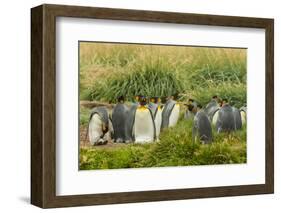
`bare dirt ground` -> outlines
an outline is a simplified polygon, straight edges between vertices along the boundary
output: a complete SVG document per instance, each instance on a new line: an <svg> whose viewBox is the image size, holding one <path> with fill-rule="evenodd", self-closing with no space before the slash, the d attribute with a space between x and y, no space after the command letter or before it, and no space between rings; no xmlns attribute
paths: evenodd
<svg viewBox="0 0 281 213"><path fill-rule="evenodd" d="M87 131L87 126L80 126L80 148L90 148L97 149L112 148L116 148L124 146L126 146L126 144L122 143L113 143L113 141L109 141L107 144L101 145L97 145L95 146L91 145L88 137L86 137Z"/></svg>

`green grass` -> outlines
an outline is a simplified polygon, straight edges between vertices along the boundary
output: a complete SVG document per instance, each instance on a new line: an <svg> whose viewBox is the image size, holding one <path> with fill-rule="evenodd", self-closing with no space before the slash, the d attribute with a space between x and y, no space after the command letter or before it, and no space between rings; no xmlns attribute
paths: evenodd
<svg viewBox="0 0 281 213"><path fill-rule="evenodd" d="M175 127L167 129L160 135L160 142L156 142L149 144L132 144L111 148L94 147L90 148L80 148L80 169L84 170L91 169L107 169L130 168L152 167L175 166L201 165L222 164L246 163L246 127L244 126L242 130L229 134L225 133L221 134L214 133L214 143L207 145L203 145L196 141L192 141L192 122L184 120L181 120Z"/></svg>
<svg viewBox="0 0 281 213"><path fill-rule="evenodd" d="M91 109L83 107L81 107L80 110L80 126L84 126L88 125L90 113L91 111Z"/></svg>
<svg viewBox="0 0 281 213"><path fill-rule="evenodd" d="M224 82L226 83L221 83L220 85L210 86L207 90L204 87L198 88L192 91L191 93L193 98L194 96L196 101L197 99L204 107L210 100L211 94L215 94L222 98L227 98L230 104L239 108L245 105L247 99L246 92L246 84L233 84L229 82Z"/></svg>
<svg viewBox="0 0 281 213"><path fill-rule="evenodd" d="M144 94L149 97L154 96L162 97L165 96L169 96L174 94L183 92L183 85L180 80L176 77L174 73L169 70L165 70L164 66L159 64L155 65L148 65L144 68L140 67L139 69L136 69L128 74L126 74L119 76L109 76L106 80L98 82L93 89L90 94L91 99L94 100L109 101L114 102L120 96L126 96L128 101L133 101L136 94Z"/></svg>
<svg viewBox="0 0 281 213"><path fill-rule="evenodd" d="M115 102L117 97L121 95L126 96L129 101L133 100L134 96L140 94L148 96L168 96L177 93L181 93L181 100L184 101L188 98L193 98L204 105L209 101L212 96L216 94L229 99L239 107L246 103L246 49L181 47L146 45L107 44L85 43L80 43L80 95L81 99L106 101Z"/></svg>

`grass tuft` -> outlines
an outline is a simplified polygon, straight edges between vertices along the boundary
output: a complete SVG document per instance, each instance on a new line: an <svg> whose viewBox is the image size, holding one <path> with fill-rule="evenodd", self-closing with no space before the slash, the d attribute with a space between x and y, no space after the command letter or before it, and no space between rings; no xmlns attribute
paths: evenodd
<svg viewBox="0 0 281 213"><path fill-rule="evenodd" d="M113 44L91 43L80 43L80 97L85 100L108 101L114 102L118 96L125 95L130 102L134 96L140 94L148 96L168 96L177 93L182 93L182 101L192 97L202 104L206 104L212 96L216 94L229 99L239 107L246 103L246 50L242 49L195 47L181 47L167 46L145 45Z"/></svg>

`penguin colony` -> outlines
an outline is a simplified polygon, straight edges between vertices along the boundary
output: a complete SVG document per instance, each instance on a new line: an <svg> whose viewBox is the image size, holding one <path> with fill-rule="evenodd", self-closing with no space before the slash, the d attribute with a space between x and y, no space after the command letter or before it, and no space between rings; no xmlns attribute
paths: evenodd
<svg viewBox="0 0 281 213"><path fill-rule="evenodd" d="M241 129L246 122L247 109L245 105L239 109L230 105L226 99L220 100L217 96L213 96L211 101L204 108L193 99L189 99L187 103L181 103L177 102L177 95L163 98L155 97L148 98L144 96L139 95L135 97L135 101L128 106L125 102L125 98L122 96L118 98L117 103L114 107L111 113L106 107L97 107L93 108L90 114L87 134L89 138L91 145L102 145L111 140L116 143L150 143L154 141L159 141L160 132L164 129L177 125L180 115L180 108L185 107L185 112L184 119L189 120L193 120L192 136L193 141L197 140L204 144L208 144L212 142L212 135L213 127L218 133L223 132L231 132Z"/></svg>

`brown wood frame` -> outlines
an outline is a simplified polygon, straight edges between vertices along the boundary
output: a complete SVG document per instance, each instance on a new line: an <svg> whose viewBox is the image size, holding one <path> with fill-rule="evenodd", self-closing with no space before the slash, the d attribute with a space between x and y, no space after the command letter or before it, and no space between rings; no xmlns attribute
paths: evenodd
<svg viewBox="0 0 281 213"><path fill-rule="evenodd" d="M85 7L57 5L42 5L31 9L31 203L42 208L90 205L122 203L155 201L228 196L260 194L274 193L274 20L272 19L241 17L193 14L162 12L118 9ZM69 17L103 19L118 20L186 24L239 27L256 28L265 28L266 36L266 120L266 135L265 139L266 147L265 151L266 161L265 172L266 170L265 184L236 186L228 186L188 189L178 189L151 191L112 193L83 195L56 196L56 100L56 70L55 66L56 62L56 40L55 42L56 17Z"/></svg>

